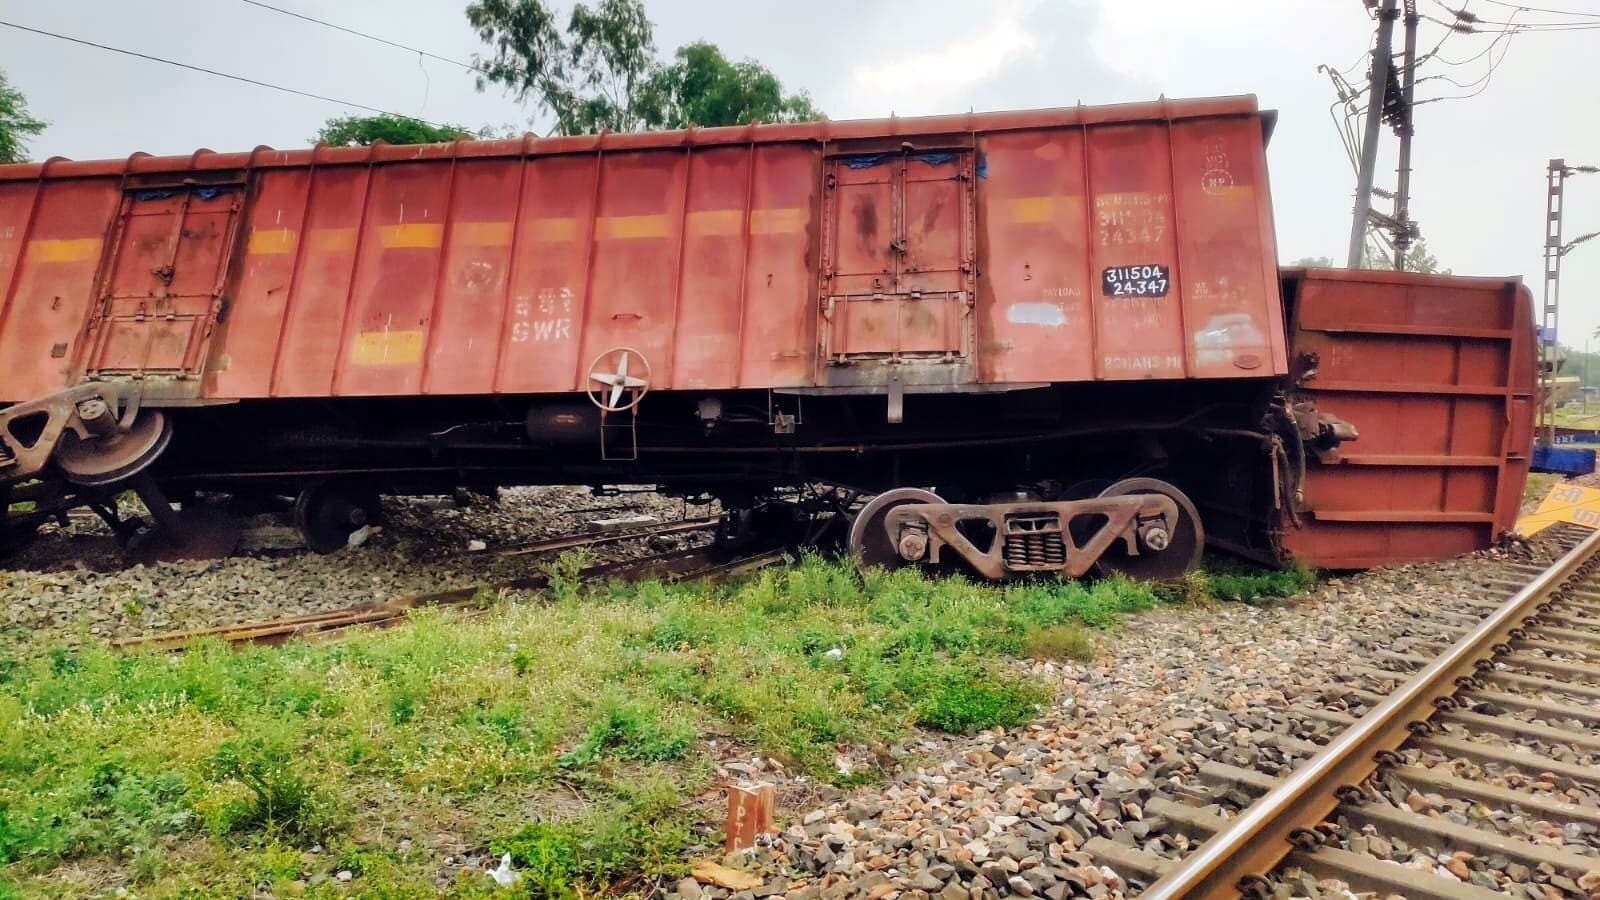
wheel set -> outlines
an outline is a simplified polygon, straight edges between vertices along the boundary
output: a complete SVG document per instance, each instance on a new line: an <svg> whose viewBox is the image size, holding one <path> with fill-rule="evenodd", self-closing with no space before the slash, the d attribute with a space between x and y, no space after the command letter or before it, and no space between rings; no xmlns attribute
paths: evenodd
<svg viewBox="0 0 1600 900"><path fill-rule="evenodd" d="M1142 580L1167 581L1181 578L1199 565L1206 541L1198 509L1181 490L1166 481L1140 477L1110 483L1091 498L1043 502L1025 496L987 504L949 504L929 489L900 487L871 497L856 513L848 537L848 550L859 569L892 569L913 565L937 565L960 561L986 578L997 579L1035 573L1123 575Z"/></svg>

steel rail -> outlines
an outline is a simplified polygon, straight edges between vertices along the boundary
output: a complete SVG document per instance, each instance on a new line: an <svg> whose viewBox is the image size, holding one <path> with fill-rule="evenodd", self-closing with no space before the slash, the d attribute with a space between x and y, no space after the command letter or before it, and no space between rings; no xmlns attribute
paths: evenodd
<svg viewBox="0 0 1600 900"><path fill-rule="evenodd" d="M614 532L568 534L514 545L494 551L497 556L506 557L543 553L579 547L599 546L633 539L677 534L702 530L716 526L720 520L721 516L707 516L638 526Z"/></svg>
<svg viewBox="0 0 1600 900"><path fill-rule="evenodd" d="M1600 531L1594 532L1549 567L1305 763L1244 811L1140 895L1141 900L1159 900L1239 898L1248 882L1264 877L1295 849L1294 836L1324 821L1340 804L1340 787L1360 784L1379 767L1379 752L1395 750L1410 737L1410 723L1431 717L1437 701L1456 692L1458 679L1473 675L1480 661L1489 660L1563 582L1591 561L1600 547Z"/></svg>

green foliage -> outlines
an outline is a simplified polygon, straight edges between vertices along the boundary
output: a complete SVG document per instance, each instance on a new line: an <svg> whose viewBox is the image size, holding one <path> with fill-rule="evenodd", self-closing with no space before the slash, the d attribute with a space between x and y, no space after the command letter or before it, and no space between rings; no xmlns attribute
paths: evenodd
<svg viewBox="0 0 1600 900"><path fill-rule="evenodd" d="M603 758L618 760L659 762L679 759L687 753L695 735L688 722L668 718L658 706L643 703L614 700L600 710L599 715L577 746L558 758L557 763L565 769L592 763Z"/></svg>
<svg viewBox="0 0 1600 900"><path fill-rule="evenodd" d="M241 784L247 793L244 797L230 798L210 808L207 825L214 834L261 829L271 834L318 839L331 833L340 825L339 811L329 795L319 789L305 770L305 763L283 730L276 734L259 735L223 742L206 761L202 771L214 782Z"/></svg>
<svg viewBox="0 0 1600 900"><path fill-rule="evenodd" d="M807 93L785 94L778 78L770 69L751 59L731 63L715 45L702 41L680 46L672 64L657 69L645 89L643 115L646 125L653 128L684 128L692 125L711 126L769 122L797 122L822 118Z"/></svg>
<svg viewBox="0 0 1600 900"><path fill-rule="evenodd" d="M1310 256L1297 259L1288 265L1296 267L1317 268L1331 268L1337 266L1332 257L1326 256Z"/></svg>
<svg viewBox="0 0 1600 900"><path fill-rule="evenodd" d="M1316 572L1298 563L1281 570L1259 568L1230 559L1208 558L1206 566L1176 584L1158 586L1157 590L1166 602L1208 605L1220 600L1256 604L1267 600L1290 597L1304 592L1315 586L1318 580Z"/></svg>
<svg viewBox="0 0 1600 900"><path fill-rule="evenodd" d="M532 822L505 839L491 843L492 854L510 853L532 897L564 900L590 895L623 876L655 874L673 869L673 862L689 838L689 824L675 793L658 785L623 792L622 796L575 818L554 822Z"/></svg>
<svg viewBox="0 0 1600 900"><path fill-rule="evenodd" d="M916 725L958 731L1013 725L1031 719L1049 694L1000 658L1027 654L1076 656L1089 651L1088 631L1159 602L1151 587L1115 577L1089 583L1043 579L1000 586L904 569L859 577L847 563L813 556L730 583L599 584L578 576L586 561L576 555L552 563L550 587L534 602L502 602L468 619L440 610L417 610L406 625L333 643L235 649L215 643L177 655L116 653L90 643L77 650L24 646L0 678L0 872L54 883L57 865L97 854L142 873L158 895L229 896L338 865L363 874L349 892L365 896L428 896L437 859L377 851L369 824L402 819L485 843L518 827L502 825L506 810L566 810L581 791L583 812L528 826L504 842L546 895L593 891L672 866L686 842L686 811L710 785L709 753L697 736L710 733L819 778L852 785L871 774L841 774L833 762L839 746L887 743ZM313 839L337 849L306 863L298 850ZM492 889L479 874L456 894Z"/></svg>
<svg viewBox="0 0 1600 900"><path fill-rule="evenodd" d="M1316 585L1317 579L1315 572L1297 564L1285 570L1267 570L1255 572L1206 572L1205 576L1211 593L1216 599L1239 601L1252 604L1265 600L1292 596L1303 592Z"/></svg>
<svg viewBox="0 0 1600 900"><path fill-rule="evenodd" d="M32 116L29 112L25 98L20 91L10 86L5 77L4 72L0 70L0 164L22 162L27 160L27 139L41 134L48 124Z"/></svg>
<svg viewBox="0 0 1600 900"><path fill-rule="evenodd" d="M1090 661L1095 657L1096 650L1093 638L1088 630L1076 622L1070 622L1046 626L1032 633L1025 644L1025 655L1035 659Z"/></svg>
<svg viewBox="0 0 1600 900"><path fill-rule="evenodd" d="M1453 270L1441 266L1440 262L1428 251L1424 241L1420 237L1413 242L1406 255L1405 271L1418 273L1450 275ZM1394 253L1370 244L1363 251L1362 267L1367 269L1390 270L1394 268Z"/></svg>
<svg viewBox="0 0 1600 900"><path fill-rule="evenodd" d="M1036 716L1040 706L1050 698L1040 686L1009 680L990 671L986 667L968 666L945 671L929 685L916 706L918 724L954 733L970 732L982 729L1011 727L1025 723Z"/></svg>
<svg viewBox="0 0 1600 900"><path fill-rule="evenodd" d="M773 72L751 59L732 64L712 43L696 42L679 47L670 65L657 59L653 28L640 0L600 0L594 5L575 3L564 27L543 0L475 0L466 7L467 18L491 53L475 57L480 91L492 83L554 117L556 133L577 134L603 130L630 131L655 128L797 121L820 118L807 93L786 94Z"/></svg>
<svg viewBox="0 0 1600 900"><path fill-rule="evenodd" d="M418 120L384 113L370 116L350 116L330 118L311 140L334 146L366 146L380 140L390 144L402 145L447 142L462 138L470 139L476 136L469 130L460 126L437 126Z"/></svg>

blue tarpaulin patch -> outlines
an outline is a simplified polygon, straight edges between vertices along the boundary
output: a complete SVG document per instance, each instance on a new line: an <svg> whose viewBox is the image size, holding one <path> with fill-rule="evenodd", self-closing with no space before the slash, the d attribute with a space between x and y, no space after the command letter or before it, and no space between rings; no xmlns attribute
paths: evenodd
<svg viewBox="0 0 1600 900"><path fill-rule="evenodd" d="M941 165L951 161L956 158L956 154L952 152L925 152L911 154L889 153L850 157L845 160L847 167L854 169L864 169L887 163L900 158L905 157L932 165Z"/></svg>
<svg viewBox="0 0 1600 900"><path fill-rule="evenodd" d="M173 188L161 188L135 191L135 200L146 201L170 198L179 194L181 190ZM219 187L200 187L193 190L200 199L209 201L223 193L227 189Z"/></svg>

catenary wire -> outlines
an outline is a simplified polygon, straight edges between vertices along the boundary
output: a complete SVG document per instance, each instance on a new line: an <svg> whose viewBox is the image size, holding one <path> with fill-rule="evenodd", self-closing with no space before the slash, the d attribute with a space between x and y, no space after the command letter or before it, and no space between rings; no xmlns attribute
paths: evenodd
<svg viewBox="0 0 1600 900"><path fill-rule="evenodd" d="M1521 4L1506 2L1506 0L1485 0L1487 3L1520 11L1535 12L1556 15L1567 15L1600 19L1600 13L1534 7Z"/></svg>
<svg viewBox="0 0 1600 900"><path fill-rule="evenodd" d="M483 74L489 74L481 67L473 63L448 57L359 30L257 0L239 0L243 3L345 33L423 57L446 63Z"/></svg>
<svg viewBox="0 0 1600 900"><path fill-rule="evenodd" d="M96 42L0 19L0 25L14 29L102 50L244 83L281 92L380 114L418 122L436 127L448 127L430 121L368 105L263 81L245 76L234 74Z"/></svg>

